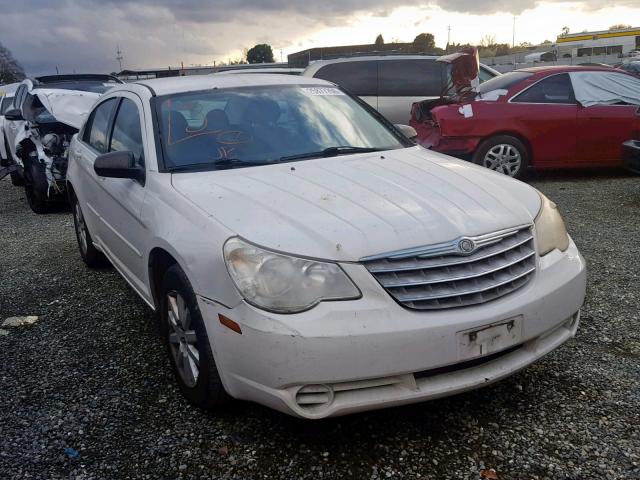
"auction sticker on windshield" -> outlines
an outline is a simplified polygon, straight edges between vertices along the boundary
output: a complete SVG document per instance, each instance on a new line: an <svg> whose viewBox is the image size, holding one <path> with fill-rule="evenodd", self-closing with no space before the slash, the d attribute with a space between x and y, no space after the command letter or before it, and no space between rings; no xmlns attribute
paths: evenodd
<svg viewBox="0 0 640 480"><path fill-rule="evenodd" d="M346 95L342 91L337 88L315 87L306 87L301 89L305 94L309 95L318 96L341 95Z"/></svg>

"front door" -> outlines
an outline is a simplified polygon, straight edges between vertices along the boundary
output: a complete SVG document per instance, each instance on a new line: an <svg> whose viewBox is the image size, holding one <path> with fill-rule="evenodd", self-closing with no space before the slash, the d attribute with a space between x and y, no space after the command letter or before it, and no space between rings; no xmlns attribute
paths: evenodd
<svg viewBox="0 0 640 480"><path fill-rule="evenodd" d="M87 197L92 203L90 208L95 218L95 235L102 249L114 265L137 291L145 298L150 299L151 295L144 281L147 271L143 256L143 245L146 238L147 229L141 217L141 212L146 192L143 182L127 179L99 177L91 167L95 187L91 195ZM117 151L131 151L136 161L144 167L146 138L143 127L144 113L140 99L135 94L126 93L116 99L103 143L91 145L92 153L88 155L87 162L92 165L98 155L102 153ZM93 132L96 120L91 128ZM89 138L91 142L91 132Z"/></svg>
<svg viewBox="0 0 640 480"><path fill-rule="evenodd" d="M568 74L564 73L548 76L523 91L510 100L506 107L510 109L509 116L516 124L527 140L531 148L533 165L561 168L575 166L575 160L577 136L577 114L579 108L576 101Z"/></svg>

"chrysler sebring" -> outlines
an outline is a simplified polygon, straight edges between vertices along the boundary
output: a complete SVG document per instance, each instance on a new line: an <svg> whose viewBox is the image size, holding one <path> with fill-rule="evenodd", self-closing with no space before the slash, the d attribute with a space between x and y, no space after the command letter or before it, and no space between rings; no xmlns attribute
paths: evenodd
<svg viewBox="0 0 640 480"><path fill-rule="evenodd" d="M71 146L67 179L80 253L89 268L110 262L149 306L157 311L163 335L179 387L189 402L205 408L218 408L231 398L251 400L299 417L318 418L433 399L487 385L519 371L575 335L585 291L585 263L567 232L556 205L532 187L486 169L417 146L404 135L412 129L391 124L363 102L324 80L282 75L237 75L147 80L115 87L98 100Z"/></svg>

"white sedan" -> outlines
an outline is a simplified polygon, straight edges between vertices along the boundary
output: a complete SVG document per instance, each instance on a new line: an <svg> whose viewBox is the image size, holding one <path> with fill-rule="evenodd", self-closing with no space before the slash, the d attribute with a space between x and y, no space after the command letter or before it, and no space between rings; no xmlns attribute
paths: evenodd
<svg viewBox="0 0 640 480"><path fill-rule="evenodd" d="M192 404L216 409L232 398L251 400L299 417L318 418L433 399L486 385L519 371L575 335L585 292L585 263L567 232L555 205L532 187L499 174L416 146L367 105L324 80L280 75L239 74L151 80L117 86L100 99L72 143L67 180L81 256L90 268L109 260L147 304L157 312L179 387Z"/></svg>

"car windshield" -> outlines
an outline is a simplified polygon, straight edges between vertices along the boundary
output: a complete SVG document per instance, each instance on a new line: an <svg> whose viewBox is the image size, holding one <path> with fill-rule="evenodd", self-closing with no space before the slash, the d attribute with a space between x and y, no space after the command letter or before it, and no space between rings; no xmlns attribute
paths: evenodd
<svg viewBox="0 0 640 480"><path fill-rule="evenodd" d="M476 89L478 93L482 95L495 90L507 90L516 84L533 75L531 72L510 72L503 75L500 75L490 79L480 84Z"/></svg>
<svg viewBox="0 0 640 480"><path fill-rule="evenodd" d="M175 94L159 98L157 104L166 169L175 171L201 168L212 169L238 168L287 161L293 161L367 151L379 151L401 148L411 145L370 113L360 104L337 87L312 85L284 85L210 90Z"/></svg>
<svg viewBox="0 0 640 480"><path fill-rule="evenodd" d="M48 83L36 86L36 89L42 88L43 89L54 89L73 90L97 93L104 93L118 84L114 82L84 81L63 81L65 82Z"/></svg>

